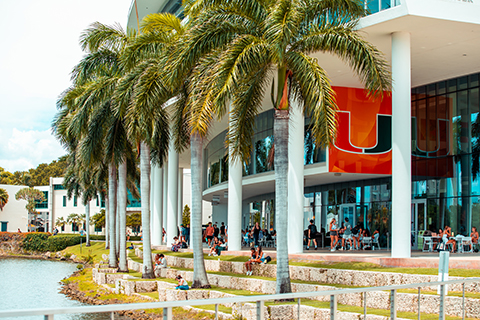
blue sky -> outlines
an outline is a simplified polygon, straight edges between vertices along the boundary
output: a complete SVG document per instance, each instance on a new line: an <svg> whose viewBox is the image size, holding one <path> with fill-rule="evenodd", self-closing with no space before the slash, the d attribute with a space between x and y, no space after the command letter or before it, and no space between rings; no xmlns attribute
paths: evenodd
<svg viewBox="0 0 480 320"><path fill-rule="evenodd" d="M82 31L95 21L111 25L116 21L125 28L129 8L132 0L27 0L25 1L0 1L2 16L0 20L0 37L1 41L0 64L0 166L11 172L25 170L36 167L39 163L49 163L66 153L51 134L51 122L56 112L56 101L60 93L70 86L70 71L83 55L78 44L79 37Z"/></svg>

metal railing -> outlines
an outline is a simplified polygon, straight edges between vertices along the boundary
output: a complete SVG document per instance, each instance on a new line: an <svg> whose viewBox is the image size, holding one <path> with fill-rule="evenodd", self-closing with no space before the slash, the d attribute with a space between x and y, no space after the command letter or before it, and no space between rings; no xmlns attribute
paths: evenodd
<svg viewBox="0 0 480 320"><path fill-rule="evenodd" d="M420 296L422 287L440 286L439 320L445 320L445 285L462 283L462 319L465 319L465 283L480 282L480 278L466 278L464 279L423 283L373 287L345 289L281 294L248 296L240 296L224 298L193 300L186 300L159 302L89 306L66 308L53 308L21 310L0 311L0 318L26 316L39 316L43 315L46 320L54 319L54 315L64 314L107 313L111 313L111 319L114 319L114 312L119 311L134 310L163 309L163 320L172 320L172 308L177 307L208 305L215 305L215 319L218 319L218 305L237 303L255 303L256 313L257 320L264 320L264 305L265 301L298 299L298 320L300 316L301 299L306 299L321 296L330 296L330 319L335 320L339 319L337 312L337 301L339 295L358 293L363 293L364 301L364 319L366 319L367 311L367 292L384 291L390 291L390 319L397 319L396 314L396 309L397 301L396 296L397 290L405 289L418 288L418 319L420 319Z"/></svg>

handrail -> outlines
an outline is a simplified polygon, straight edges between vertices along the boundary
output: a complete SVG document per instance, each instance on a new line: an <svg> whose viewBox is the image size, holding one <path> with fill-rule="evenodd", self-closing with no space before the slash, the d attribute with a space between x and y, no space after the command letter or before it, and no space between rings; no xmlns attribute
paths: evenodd
<svg viewBox="0 0 480 320"><path fill-rule="evenodd" d="M281 300L322 296L332 296L331 301L335 301L335 306L331 305L331 310L336 310L336 297L339 295L357 293L363 293L375 291L390 291L393 293L397 290L401 289L416 288L439 285L443 288L445 285L463 283L480 282L480 278L463 278L465 279L419 283L374 287L354 288L307 292L286 293L282 294L242 296L223 298L192 300L187 300L155 302L128 304L119 304L88 306L55 308L45 308L22 310L12 310L0 311L0 318L24 316L32 316L45 315L45 319L53 319L53 315L60 314L87 313L101 313L128 310L151 309L163 309L171 312L171 308L175 307L220 304L257 302L257 307L257 308L264 303L258 303L271 300ZM395 295L392 293L391 302L393 307L395 304ZM336 319L335 313L330 319Z"/></svg>

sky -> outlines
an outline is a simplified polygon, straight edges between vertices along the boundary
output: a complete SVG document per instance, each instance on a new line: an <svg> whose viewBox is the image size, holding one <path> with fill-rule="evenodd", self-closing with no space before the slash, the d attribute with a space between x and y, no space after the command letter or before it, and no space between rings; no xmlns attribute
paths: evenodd
<svg viewBox="0 0 480 320"><path fill-rule="evenodd" d="M79 46L80 33L96 21L109 25L119 23L125 28L131 0L0 0L1 15L0 23L0 166L9 172L24 171L34 167L41 163L48 163L67 153L50 133L52 120L56 113L56 102L59 95L70 86L70 72L84 55Z"/></svg>

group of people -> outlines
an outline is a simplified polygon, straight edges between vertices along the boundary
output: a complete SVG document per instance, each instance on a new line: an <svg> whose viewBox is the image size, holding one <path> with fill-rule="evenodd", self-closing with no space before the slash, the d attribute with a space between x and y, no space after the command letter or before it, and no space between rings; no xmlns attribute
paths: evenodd
<svg viewBox="0 0 480 320"><path fill-rule="evenodd" d="M258 247L260 243L260 241L265 240L265 244L266 242L267 241L274 241L275 234L275 230L274 230L270 232L266 229L262 229L257 221L254 226L250 229L241 230L243 241L244 246L251 246Z"/></svg>
<svg viewBox="0 0 480 320"><path fill-rule="evenodd" d="M339 229L335 217L331 220L329 225L330 229L331 249L332 252L337 250L337 248L340 244L340 238L341 240L341 245L339 250L347 250L347 242L348 240L349 250L353 250L368 249L371 245L372 242L377 244L380 235L378 230L375 230L373 234L370 234L369 230L364 228L359 224L352 228L348 218L347 216ZM365 243L364 239L368 238L372 240Z"/></svg>
<svg viewBox="0 0 480 320"><path fill-rule="evenodd" d="M265 264L271 261L271 257L270 256L266 256L261 246L256 247L258 248L251 248L250 258L245 264L246 271L246 275L252 275L253 273L253 265L256 264L261 264L261 263Z"/></svg>
<svg viewBox="0 0 480 320"><path fill-rule="evenodd" d="M443 250L447 250L450 245L451 249L451 252L454 253L457 246L456 238L453 237L452 229L447 224L443 230L439 229L438 237L442 240L433 249L439 251ZM479 238L479 234L476 227L472 227L470 235L471 239L471 243L469 246L469 250L473 250L473 245L478 244Z"/></svg>
<svg viewBox="0 0 480 320"><path fill-rule="evenodd" d="M220 228L218 228L217 223L213 224L209 222L204 232L203 237L206 241L210 249L213 246L215 238L220 239L222 239L225 244L227 241L227 228L224 223L225 222L222 222Z"/></svg>

